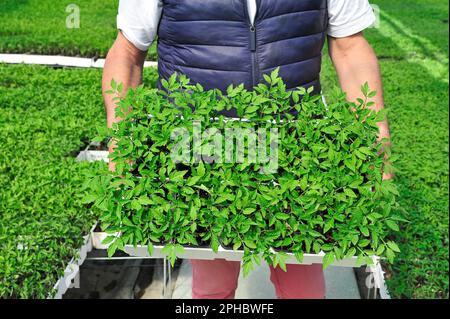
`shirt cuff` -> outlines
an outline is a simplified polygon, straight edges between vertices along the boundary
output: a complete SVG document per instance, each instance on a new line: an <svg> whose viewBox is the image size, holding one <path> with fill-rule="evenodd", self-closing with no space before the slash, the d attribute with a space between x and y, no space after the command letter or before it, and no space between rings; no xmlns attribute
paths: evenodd
<svg viewBox="0 0 450 319"><path fill-rule="evenodd" d="M374 25L376 18L374 13L372 9L369 9L365 14L354 20L344 25L340 26L330 26L328 29L328 35L332 37L339 38L347 37L358 33Z"/></svg>
<svg viewBox="0 0 450 319"><path fill-rule="evenodd" d="M126 39L132 43L135 47L142 51L147 51L151 45L156 36L156 32L150 32L150 34L146 28L139 27L135 27L128 24L122 19L120 15L117 16L117 29L121 30Z"/></svg>

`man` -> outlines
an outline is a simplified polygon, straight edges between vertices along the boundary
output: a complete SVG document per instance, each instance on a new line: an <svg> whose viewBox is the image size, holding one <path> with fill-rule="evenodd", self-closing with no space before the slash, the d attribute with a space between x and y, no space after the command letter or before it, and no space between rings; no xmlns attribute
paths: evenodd
<svg viewBox="0 0 450 319"><path fill-rule="evenodd" d="M141 84L142 71L148 48L158 34L158 67L160 78L166 79L175 72L184 73L194 82L202 84L206 89L217 88L224 90L231 84L243 83L248 90L264 80L262 75L279 67L281 76L289 88L300 87L314 87L315 94L320 94L319 78L321 65L321 52L327 36L330 54L338 75L341 87L347 94L348 100L355 100L361 95L360 86L367 81L371 88L379 93L375 99L374 109L383 109L382 87L378 61L372 49L361 32L375 22L375 16L367 0L122 0L119 7L118 24L120 31L116 40L108 55L104 70L103 91L109 90L112 78L124 84L125 91ZM240 263L221 260L209 261L192 261L193 271L192 298L234 298L240 267ZM325 298L324 276L321 265L302 266L288 265L286 273L279 269L271 269L271 278L279 298ZM117 121L112 96L105 95L108 126ZM388 122L380 123L380 138L389 138ZM235 116L234 112L228 112L227 116Z"/></svg>

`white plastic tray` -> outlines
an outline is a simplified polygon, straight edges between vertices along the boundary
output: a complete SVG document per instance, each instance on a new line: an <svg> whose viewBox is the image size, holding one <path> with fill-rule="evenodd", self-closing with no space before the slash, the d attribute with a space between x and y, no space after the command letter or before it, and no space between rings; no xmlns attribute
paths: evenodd
<svg viewBox="0 0 450 319"><path fill-rule="evenodd" d="M109 161L108 156L109 155L108 151L100 151L86 150L80 152L76 159L78 162L85 161L91 162L102 161L107 162Z"/></svg>
<svg viewBox="0 0 450 319"><path fill-rule="evenodd" d="M203 260L224 259L230 261L241 261L244 255L244 251L237 250L239 251L228 250L222 247L221 246L216 254L211 248L197 248L185 247L183 254L177 254L177 257L181 259L196 259ZM155 258L163 258L168 257L162 252L163 246L154 246L152 255L149 254L147 246L125 246L124 251L132 257ZM305 254L302 263L298 262L298 261L293 254L288 253L288 258L286 261L287 264L302 264L307 265L316 264L322 264L325 253L315 254ZM332 266L349 267L358 267L357 261L357 257L352 257L340 261L336 261ZM374 262L378 262L378 258L374 257Z"/></svg>

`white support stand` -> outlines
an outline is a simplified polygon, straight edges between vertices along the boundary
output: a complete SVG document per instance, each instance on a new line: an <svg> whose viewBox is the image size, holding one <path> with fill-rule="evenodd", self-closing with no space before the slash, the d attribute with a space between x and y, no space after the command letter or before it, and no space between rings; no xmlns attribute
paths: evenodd
<svg viewBox="0 0 450 319"><path fill-rule="evenodd" d="M64 272L64 275L57 282L54 287L55 295L49 298L57 299L61 299L68 289L73 288L80 288L80 273L79 275L80 266L83 264L87 257L87 253L93 250L91 234L84 236L84 244L81 248L78 254L78 259L72 259L69 263Z"/></svg>

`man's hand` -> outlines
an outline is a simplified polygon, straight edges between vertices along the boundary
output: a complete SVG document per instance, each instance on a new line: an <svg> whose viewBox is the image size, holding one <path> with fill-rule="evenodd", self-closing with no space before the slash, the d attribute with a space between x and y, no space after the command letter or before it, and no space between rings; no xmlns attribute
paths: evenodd
<svg viewBox="0 0 450 319"><path fill-rule="evenodd" d="M329 37L329 48L330 56L336 69L340 84L342 89L347 95L348 101L355 101L361 97L361 86L367 82L370 88L378 93L373 100L375 104L371 109L379 111L384 108L383 90L379 65L378 60L371 46L364 37L362 33L343 38L337 38ZM389 125L387 119L385 121L378 123L379 129L379 140L386 138L390 139ZM392 179L394 174L384 172L383 179Z"/></svg>
<svg viewBox="0 0 450 319"><path fill-rule="evenodd" d="M130 42L126 39L122 32L119 32L117 39L107 55L103 72L102 87L107 116L107 124L110 129L114 123L120 120L115 114L116 103L113 100L115 96L104 93L107 91L111 90L111 84L112 78L118 83L123 83L123 89L122 94L126 94L129 88L135 88L142 83L142 79L143 67L147 53L138 49ZM115 165L111 161L109 165L110 170L115 171ZM112 152L116 144L113 142L110 147L109 151Z"/></svg>

